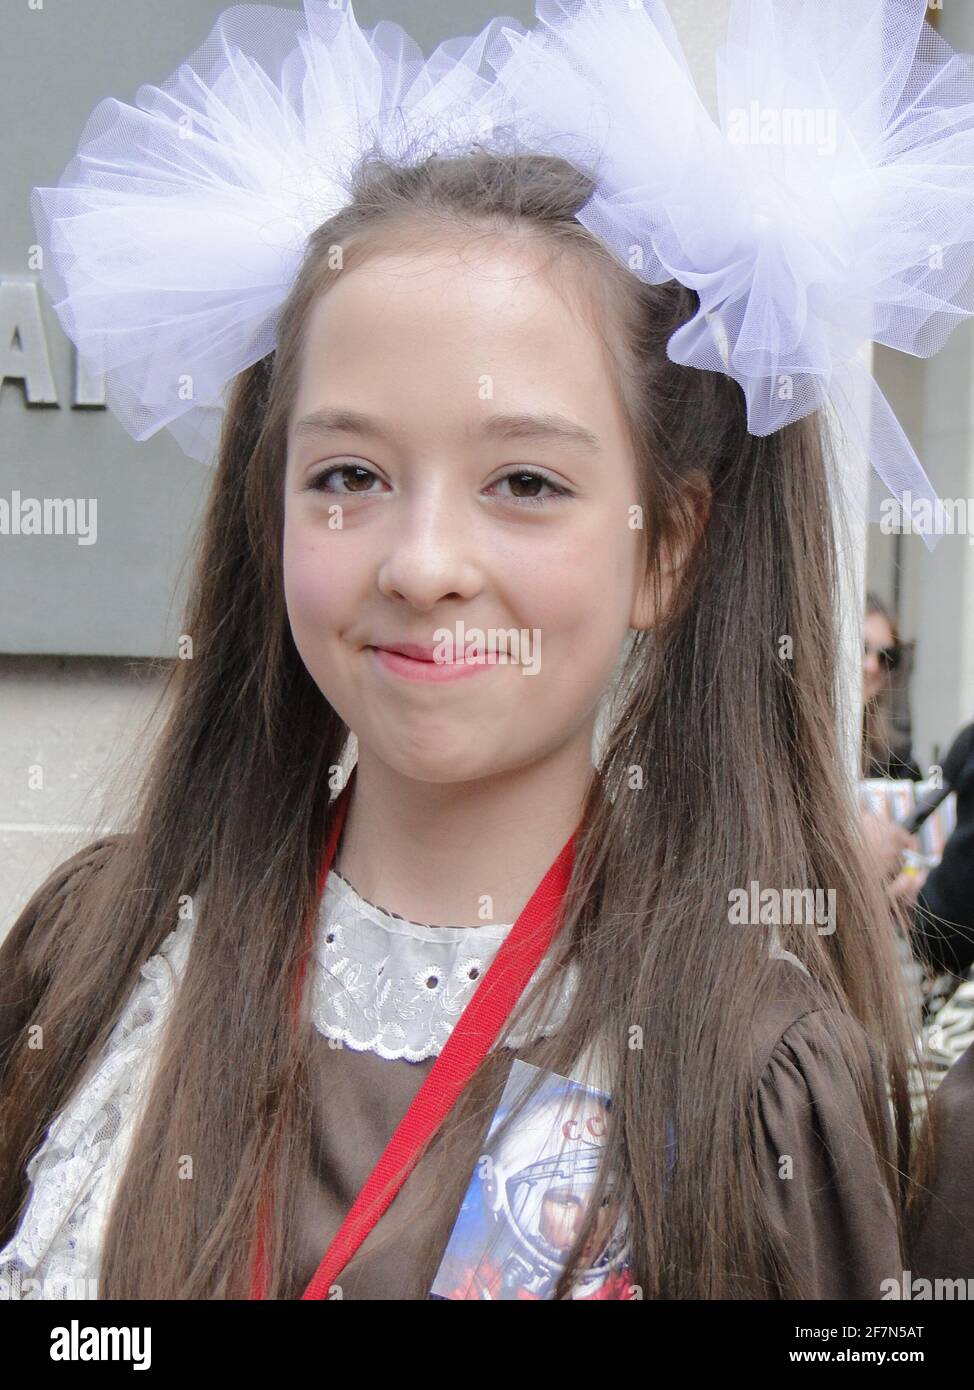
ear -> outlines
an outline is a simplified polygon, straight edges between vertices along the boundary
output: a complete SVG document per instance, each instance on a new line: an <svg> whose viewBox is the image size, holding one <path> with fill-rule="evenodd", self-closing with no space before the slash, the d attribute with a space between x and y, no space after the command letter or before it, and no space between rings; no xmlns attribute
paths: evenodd
<svg viewBox="0 0 974 1390"><path fill-rule="evenodd" d="M687 512L685 519L673 527L671 535L662 537L659 543L659 584L652 566L648 568L634 600L629 626L637 631L654 628L670 610L674 595L687 564L695 551L709 520L712 497L710 484L702 473L696 473L686 482L684 495Z"/></svg>

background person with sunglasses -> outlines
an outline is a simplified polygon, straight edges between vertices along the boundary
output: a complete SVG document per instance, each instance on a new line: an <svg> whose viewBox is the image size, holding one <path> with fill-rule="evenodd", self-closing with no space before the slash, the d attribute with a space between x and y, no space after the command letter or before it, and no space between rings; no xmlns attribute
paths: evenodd
<svg viewBox="0 0 974 1390"><path fill-rule="evenodd" d="M922 780L922 772L912 757L909 746L895 730L887 709L891 676L901 663L902 649L894 620L882 602L874 594L867 594L863 631L864 642L863 665L863 719L862 752L864 777Z"/></svg>
<svg viewBox="0 0 974 1390"><path fill-rule="evenodd" d="M873 593L867 593L863 629L863 710L861 766L861 777L922 780L922 772L912 757L908 743L895 731L888 709L891 675L901 664L902 650L896 625L888 609ZM899 825L863 809L863 829L870 856L893 898L908 911L914 906L925 875L902 873L904 852L918 849L917 840Z"/></svg>

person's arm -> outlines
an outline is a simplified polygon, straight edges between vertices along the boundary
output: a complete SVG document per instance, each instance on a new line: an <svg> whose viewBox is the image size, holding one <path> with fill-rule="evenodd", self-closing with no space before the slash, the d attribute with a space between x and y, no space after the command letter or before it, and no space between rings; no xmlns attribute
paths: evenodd
<svg viewBox="0 0 974 1390"><path fill-rule="evenodd" d="M852 1068L865 1075L876 1099L891 1150L892 1139L881 1068L860 1026L848 1017L838 1022L830 1011L812 1009L785 1029L771 1054L758 1089L756 1147L759 1172L779 1262L792 1270L800 1291L791 1296L813 1299L881 1300L885 1280L899 1279L904 1266L898 1207L883 1176L882 1162L871 1137Z"/></svg>
<svg viewBox="0 0 974 1390"><path fill-rule="evenodd" d="M913 918L911 936L914 952L935 969L963 977L974 962L974 756L965 762L955 785L957 800L957 824L945 847L941 861L929 873L918 898Z"/></svg>

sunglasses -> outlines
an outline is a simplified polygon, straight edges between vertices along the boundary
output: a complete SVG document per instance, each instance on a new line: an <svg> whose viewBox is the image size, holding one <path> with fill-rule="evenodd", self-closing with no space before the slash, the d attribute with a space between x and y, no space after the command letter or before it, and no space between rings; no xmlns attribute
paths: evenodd
<svg viewBox="0 0 974 1390"><path fill-rule="evenodd" d="M874 647L864 642L864 656L874 655L885 670L890 671L896 669L900 662L901 654L901 649L896 645L888 647Z"/></svg>

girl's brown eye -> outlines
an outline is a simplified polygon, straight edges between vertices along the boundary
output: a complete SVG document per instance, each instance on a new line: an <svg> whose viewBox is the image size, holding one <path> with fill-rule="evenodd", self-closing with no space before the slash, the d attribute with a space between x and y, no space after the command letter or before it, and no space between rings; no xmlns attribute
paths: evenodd
<svg viewBox="0 0 974 1390"><path fill-rule="evenodd" d="M543 506L559 499L572 496L571 490L555 482L541 473L530 469L521 469L508 472L490 486L494 489L505 487L509 490L498 494L503 497L536 506Z"/></svg>
<svg viewBox="0 0 974 1390"><path fill-rule="evenodd" d="M323 491L335 491L340 490L329 485L332 479L339 478L342 484L349 492L367 492L372 482L376 480L376 475L368 469L358 465L341 465L328 469L319 475L310 486Z"/></svg>
<svg viewBox="0 0 974 1390"><path fill-rule="evenodd" d="M529 473L516 473L508 475L508 480L511 484L515 496L537 497L540 488L547 482L540 475ZM527 491L521 491L523 487Z"/></svg>
<svg viewBox="0 0 974 1390"><path fill-rule="evenodd" d="M554 482L542 474L529 469L513 470L491 485L493 489L505 486L510 490L505 494L508 499L536 506L571 495L570 490ZM372 484L382 481L372 470L362 465L342 464L327 468L309 484L310 489L342 495L371 495L379 491Z"/></svg>

